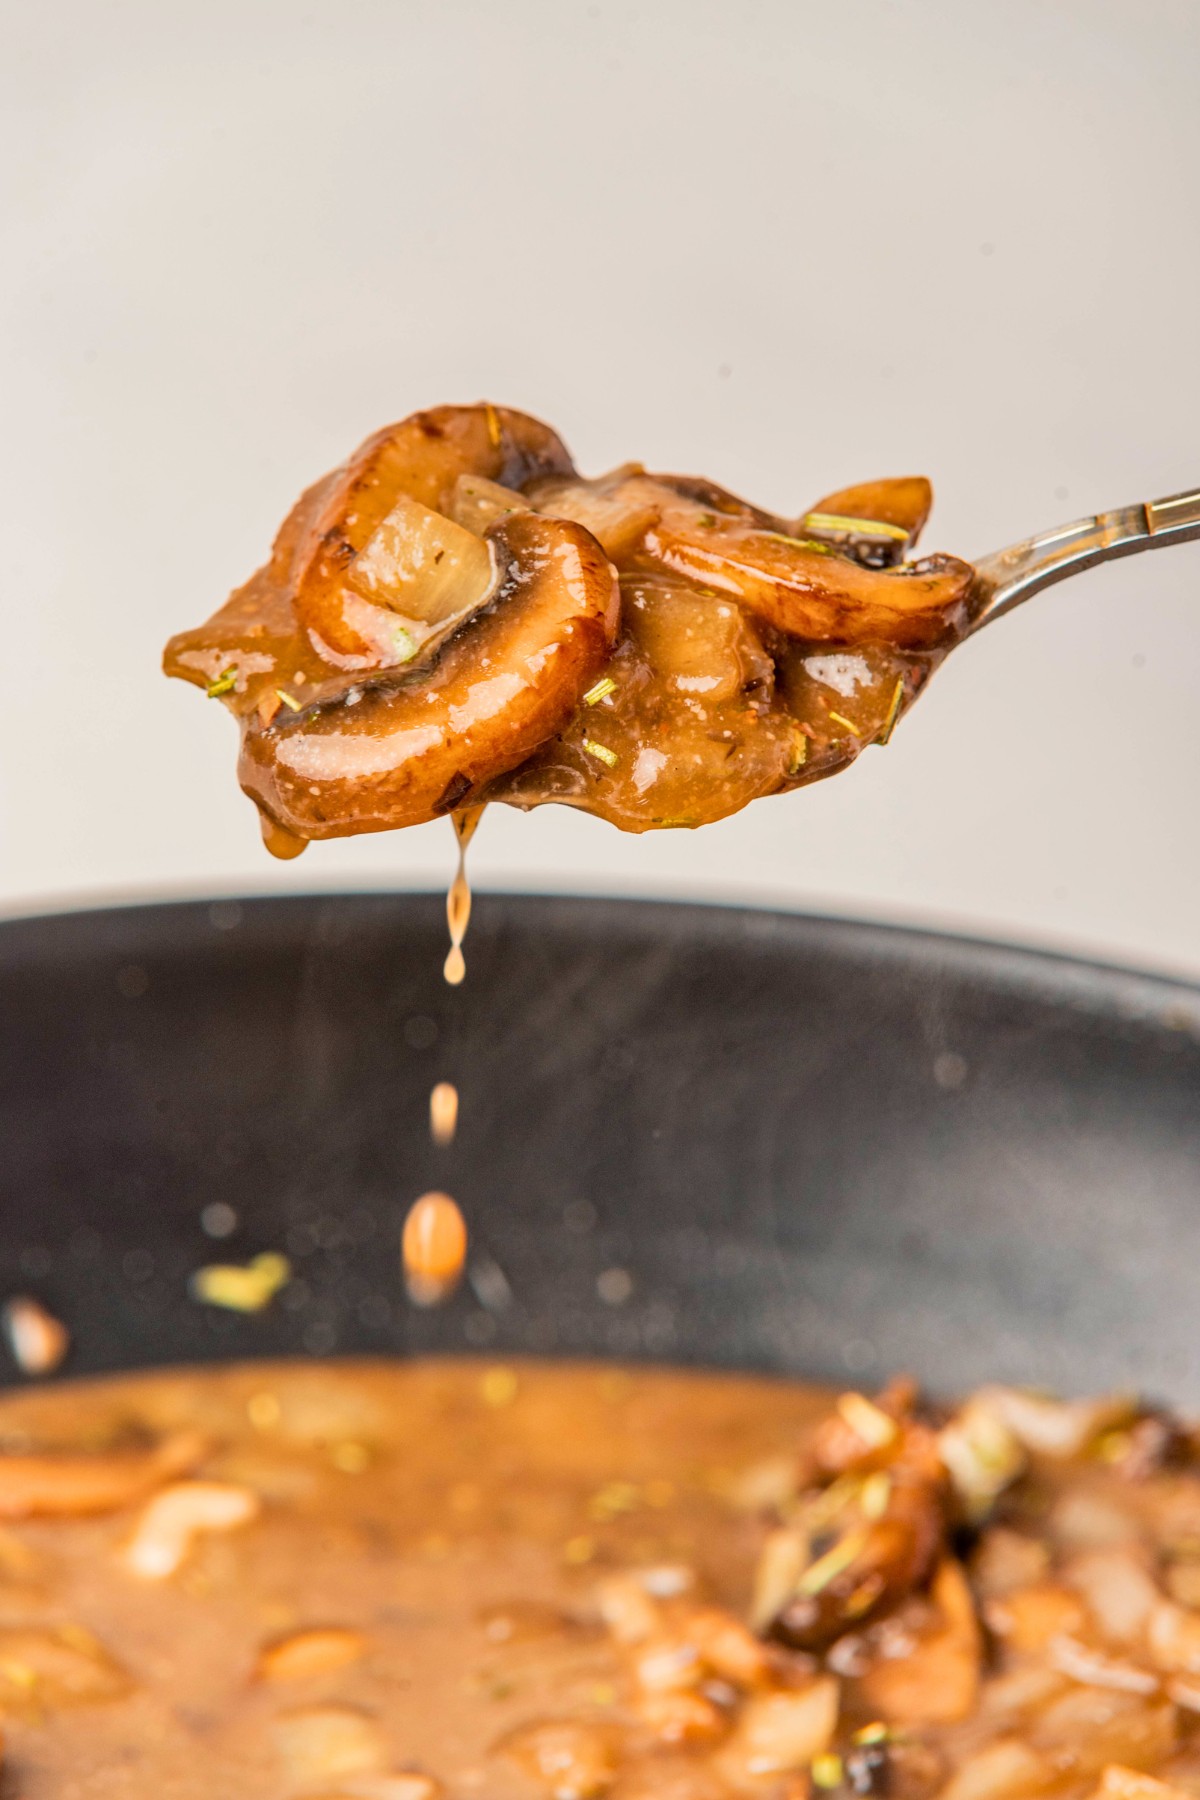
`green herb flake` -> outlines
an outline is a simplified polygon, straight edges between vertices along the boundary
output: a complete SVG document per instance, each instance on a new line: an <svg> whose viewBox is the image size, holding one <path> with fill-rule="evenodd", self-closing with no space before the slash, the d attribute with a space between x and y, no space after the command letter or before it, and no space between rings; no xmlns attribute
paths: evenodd
<svg viewBox="0 0 1200 1800"><path fill-rule="evenodd" d="M393 643L397 661L402 664L411 661L416 654L418 646L409 632L403 626L396 626L393 633Z"/></svg>
<svg viewBox="0 0 1200 1800"><path fill-rule="evenodd" d="M808 756L808 740L804 732L797 729L794 735L792 749L787 770L788 776L795 775L806 764Z"/></svg>
<svg viewBox="0 0 1200 1800"><path fill-rule="evenodd" d="M775 531L766 531L763 535L776 541L826 557L834 554L830 545L817 539L809 537L799 537Z"/></svg>
<svg viewBox="0 0 1200 1800"><path fill-rule="evenodd" d="M583 703L589 707L597 705L615 691L616 684L613 678L605 675L583 694Z"/></svg>
<svg viewBox="0 0 1200 1800"><path fill-rule="evenodd" d="M869 1745L885 1743L889 1741L891 1733L887 1724L882 1721L873 1721L860 1729L853 1734L853 1740L856 1745Z"/></svg>
<svg viewBox="0 0 1200 1800"><path fill-rule="evenodd" d="M213 698L219 697L235 688L237 679L237 672L236 667L232 666L223 671L220 676L206 686L206 697Z"/></svg>
<svg viewBox="0 0 1200 1800"><path fill-rule="evenodd" d="M883 724L876 740L879 745L885 745L889 742L898 719L904 696L905 683L902 677L897 680Z"/></svg>
<svg viewBox="0 0 1200 1800"><path fill-rule="evenodd" d="M590 739L584 739L582 745L585 752L611 769L616 767L619 761L618 754L608 747Z"/></svg>
<svg viewBox="0 0 1200 1800"><path fill-rule="evenodd" d="M865 1546L867 1534L860 1529L848 1533L824 1555L806 1569L797 1584L797 1593L807 1597L814 1597L823 1591L854 1562Z"/></svg>
<svg viewBox="0 0 1200 1800"><path fill-rule="evenodd" d="M189 1288L193 1298L202 1303L242 1313L254 1313L263 1310L291 1277L291 1265L288 1257L276 1252L266 1252L257 1256L247 1265L209 1265L195 1271L190 1279Z"/></svg>
<svg viewBox="0 0 1200 1800"><path fill-rule="evenodd" d="M844 1768L842 1758L835 1753L827 1752L814 1757L811 1766L812 1781L817 1788L824 1790L832 1790L842 1785L844 1778Z"/></svg>
<svg viewBox="0 0 1200 1800"><path fill-rule="evenodd" d="M905 528L883 521L838 514L815 511L804 515L800 523L805 529L816 532L826 532L861 539L874 539L894 542L907 543L910 534Z"/></svg>
<svg viewBox="0 0 1200 1800"><path fill-rule="evenodd" d="M275 692L279 700L293 712L298 713L302 708L301 703L285 690L277 688Z"/></svg>
<svg viewBox="0 0 1200 1800"><path fill-rule="evenodd" d="M854 735L858 736L858 727L850 720L843 715L831 709L828 713L829 720L843 727Z"/></svg>

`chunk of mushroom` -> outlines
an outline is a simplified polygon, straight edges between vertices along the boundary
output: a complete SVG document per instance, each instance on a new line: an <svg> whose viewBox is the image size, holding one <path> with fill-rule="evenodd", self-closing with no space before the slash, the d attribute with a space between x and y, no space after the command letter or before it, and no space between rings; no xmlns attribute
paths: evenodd
<svg viewBox="0 0 1200 1800"><path fill-rule="evenodd" d="M573 479L545 482L534 493L539 509L586 524L615 560L653 565L732 596L791 636L824 643L882 642L923 649L954 638L967 623L974 575L969 565L944 555L899 571L886 566L915 539L932 503L929 483L918 477L839 491L792 527L707 486L701 499L674 478L651 476L638 469L588 482ZM871 542L871 517L858 510L867 504L894 515L902 525L876 515L874 541L887 548L871 567L856 554L837 555L833 548L856 550Z"/></svg>
<svg viewBox="0 0 1200 1800"><path fill-rule="evenodd" d="M833 1676L823 1675L805 1689L768 1691L751 1696L742 1707L732 1737L719 1754L720 1769L734 1784L801 1769L829 1748L836 1730L839 1708L839 1684Z"/></svg>
<svg viewBox="0 0 1200 1800"><path fill-rule="evenodd" d="M126 1671L92 1633L75 1623L55 1626L6 1626L0 1629L0 1708L11 1713L30 1707L36 1712L112 1700L129 1692L132 1684Z"/></svg>
<svg viewBox="0 0 1200 1800"><path fill-rule="evenodd" d="M890 1608L927 1579L941 1551L947 1527L943 1476L923 1429L909 1426L896 1448L879 1448L893 1459L862 1477L850 1476L812 1498L813 1511L820 1511L823 1533L835 1540L803 1567L788 1598L770 1623L771 1634L796 1649L821 1649L846 1630L859 1627ZM786 1547L776 1540L767 1547L773 1563L761 1574L760 1608L768 1591L777 1592L785 1571Z"/></svg>
<svg viewBox="0 0 1200 1800"><path fill-rule="evenodd" d="M155 1487L194 1467L206 1454L206 1440L196 1432L186 1430L168 1435L157 1445L146 1449L87 1452L15 1452L0 1455L0 1519L76 1516L114 1511L134 1503Z"/></svg>
<svg viewBox="0 0 1200 1800"><path fill-rule="evenodd" d="M164 1580L176 1572L189 1554L197 1537L208 1532L226 1532L252 1521L262 1509L257 1495L249 1488L213 1481L182 1481L165 1488L147 1503L122 1554L125 1566L139 1578L150 1581Z"/></svg>
<svg viewBox="0 0 1200 1800"><path fill-rule="evenodd" d="M330 1704L297 1708L280 1715L273 1723L273 1739L290 1780L311 1790L316 1784L384 1773L389 1759L386 1738L374 1717L360 1708L348 1705Z"/></svg>
<svg viewBox="0 0 1200 1800"><path fill-rule="evenodd" d="M360 1661L366 1652L367 1642L362 1632L350 1628L325 1626L301 1630L276 1639L264 1646L259 1654L255 1672L258 1679L272 1683L302 1680L336 1671Z"/></svg>
<svg viewBox="0 0 1200 1800"><path fill-rule="evenodd" d="M938 1567L930 1595L939 1616L933 1626L916 1636L906 1656L880 1659L861 1677L860 1694L869 1712L899 1726L951 1723L967 1718L977 1703L982 1673L983 1644L971 1594L960 1564L947 1557Z"/></svg>
<svg viewBox="0 0 1200 1800"><path fill-rule="evenodd" d="M245 721L240 771L242 785L271 819L303 838L318 838L419 823L465 805L489 781L520 763L559 729L602 663L616 626L617 598L614 574L595 541L577 526L523 514L494 526L490 535L502 573L491 602L464 633L450 639L430 669L361 690L352 704L318 705L264 723L253 714Z"/></svg>
<svg viewBox="0 0 1200 1800"><path fill-rule="evenodd" d="M524 1726L507 1735L498 1748L518 1767L552 1795L554 1800L594 1800L611 1786L618 1772L619 1739L612 1727L580 1721L546 1721Z"/></svg>

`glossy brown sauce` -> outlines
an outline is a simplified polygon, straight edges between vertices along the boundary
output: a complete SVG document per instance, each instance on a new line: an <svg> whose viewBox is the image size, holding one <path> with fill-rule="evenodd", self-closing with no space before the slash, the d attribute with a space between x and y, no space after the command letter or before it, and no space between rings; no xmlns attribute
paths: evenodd
<svg viewBox="0 0 1200 1800"><path fill-rule="evenodd" d="M622 1800L886 1796L1083 1795L1103 1786L1109 1800L1164 1800L1134 1772L1152 1771L1182 1793L1200 1792L1200 1486L1190 1434L1121 1398L1072 1407L996 1389L923 1423L902 1386L874 1401L761 1379L610 1367L427 1361L414 1364L270 1364L123 1378L4 1396L0 1408L0 1701L6 1737L6 1791L33 1800L344 1795L377 1800L530 1800L587 1793ZM179 1535L178 1516L199 1509L211 1523Z"/></svg>
<svg viewBox="0 0 1200 1800"><path fill-rule="evenodd" d="M398 827L501 800L524 808L558 800L632 831L709 823L763 797L845 769L866 745L883 743L941 660L971 626L973 570L950 556L909 557L932 503L928 482L908 477L840 490L794 520L771 514L700 478L650 475L634 464L592 481L581 479L556 434L529 416L491 405L426 411L376 434L343 466L307 491L282 526L269 562L204 626L171 639L165 668L223 700L241 724L240 782L261 809L268 848L293 856L308 839Z"/></svg>

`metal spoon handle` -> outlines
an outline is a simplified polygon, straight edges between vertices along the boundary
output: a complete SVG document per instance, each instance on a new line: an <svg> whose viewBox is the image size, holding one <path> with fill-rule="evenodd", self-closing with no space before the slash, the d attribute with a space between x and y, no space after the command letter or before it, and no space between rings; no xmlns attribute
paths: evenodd
<svg viewBox="0 0 1200 1800"><path fill-rule="evenodd" d="M973 630L1013 610L1034 592L1103 561L1166 545L1200 539L1200 488L1184 493L1109 511L1040 534L981 559L976 565L978 592L982 602Z"/></svg>

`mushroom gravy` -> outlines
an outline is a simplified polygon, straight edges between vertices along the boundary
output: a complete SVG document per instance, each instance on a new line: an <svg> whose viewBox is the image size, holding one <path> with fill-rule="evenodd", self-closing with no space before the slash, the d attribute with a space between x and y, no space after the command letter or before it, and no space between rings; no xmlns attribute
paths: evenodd
<svg viewBox="0 0 1200 1800"><path fill-rule="evenodd" d="M438 407L383 430L303 495L281 528L269 561L204 626L171 639L164 666L226 704L241 725L240 783L260 809L266 843L277 855L296 855L310 839L401 827L501 800L525 808L556 801L589 811L628 831L703 824L846 768L866 745L885 742L936 666L969 629L976 603L971 566L947 555L908 560L933 500L924 478L899 478L840 489L794 520L773 515L700 478L648 474L637 463L585 481L550 428L510 408Z"/></svg>
<svg viewBox="0 0 1200 1800"><path fill-rule="evenodd" d="M995 1800L1037 1794L1147 1800L1200 1792L1200 1484L1194 1439L1182 1425L1120 1397L1069 1405L1013 1389L985 1389L960 1408L925 1413L902 1381L874 1399L757 1378L609 1366L446 1361L264 1364L83 1381L0 1397L0 1702L6 1739L5 1792L30 1800L341 1798L345 1800L588 1800L804 1800L822 1788L837 1800Z"/></svg>

